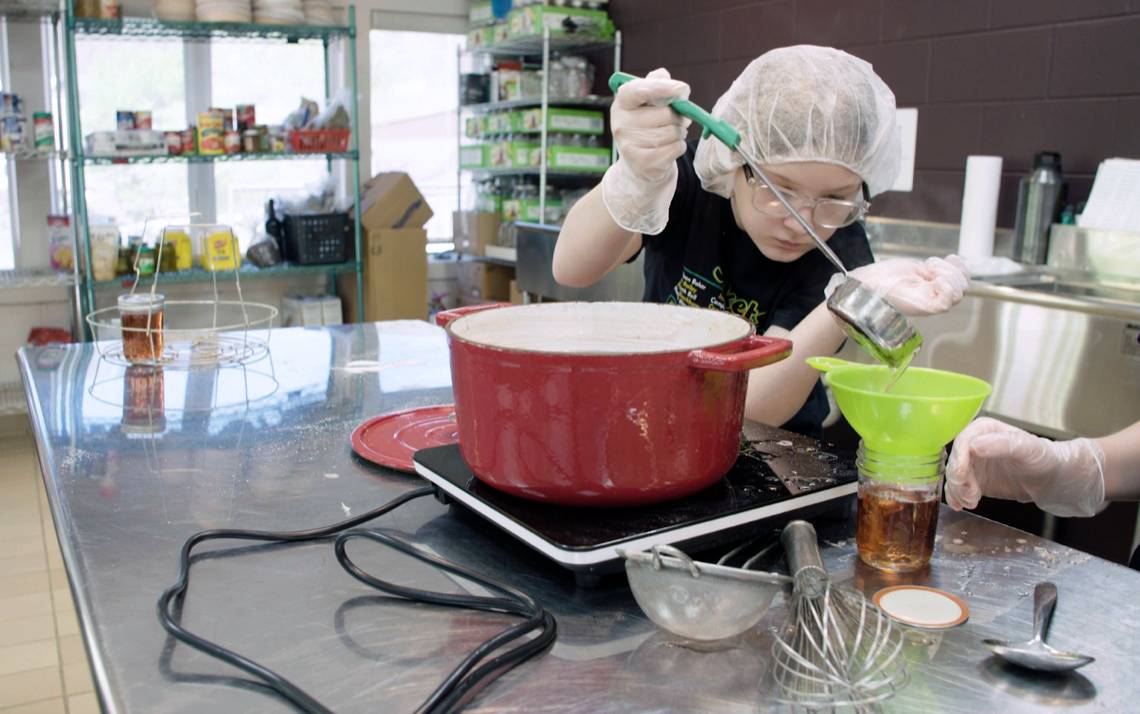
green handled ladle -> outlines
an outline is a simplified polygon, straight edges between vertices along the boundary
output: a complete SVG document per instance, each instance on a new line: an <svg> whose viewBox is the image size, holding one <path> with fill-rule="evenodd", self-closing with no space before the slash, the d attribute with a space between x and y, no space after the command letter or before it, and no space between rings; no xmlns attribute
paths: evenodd
<svg viewBox="0 0 1140 714"><path fill-rule="evenodd" d="M878 360L894 368L903 367L910 362L923 340L905 316L886 300L851 276L840 259L817 233L811 223L789 201L752 156L741 147L740 134L729 122L718 119L693 102L685 99L675 99L668 104L673 111L692 120L702 127L702 137L714 136L729 148L738 153L757 178L765 184L783 207L801 226L828 260L847 278L832 294L828 300L828 307L841 321L847 334ZM621 86L638 77L627 73L615 72L609 79L609 87L616 93Z"/></svg>

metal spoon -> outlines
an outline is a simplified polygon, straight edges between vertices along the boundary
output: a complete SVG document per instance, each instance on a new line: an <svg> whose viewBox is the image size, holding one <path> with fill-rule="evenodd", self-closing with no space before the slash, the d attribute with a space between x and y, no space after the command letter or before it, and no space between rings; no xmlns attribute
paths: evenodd
<svg viewBox="0 0 1140 714"><path fill-rule="evenodd" d="M994 654L1010 662L1033 670L1049 672L1065 672L1073 670L1095 661L1093 657L1071 652L1057 650L1044 642L1057 600L1057 589L1053 583L1046 581L1036 585L1034 593L1034 637L1025 643L1014 644L992 639L982 640Z"/></svg>

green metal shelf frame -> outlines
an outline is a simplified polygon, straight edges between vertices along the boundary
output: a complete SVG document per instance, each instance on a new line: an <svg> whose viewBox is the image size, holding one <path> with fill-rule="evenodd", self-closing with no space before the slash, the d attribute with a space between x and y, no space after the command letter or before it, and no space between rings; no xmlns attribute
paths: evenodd
<svg viewBox="0 0 1140 714"><path fill-rule="evenodd" d="M229 270L209 271L200 268L184 271L158 273L158 284L209 282L213 280L215 275L238 273L242 279L313 275L336 275L355 270L355 260L346 263L310 265L283 264L267 268L259 268L250 264L245 264L237 271ZM121 276L112 280L94 281L95 288L114 286L128 286L135 281L132 276ZM148 275L140 277L140 284L149 283L153 276Z"/></svg>
<svg viewBox="0 0 1140 714"><path fill-rule="evenodd" d="M85 155L81 158L86 165L95 165L155 164L172 163L202 163L250 161L297 160L358 160L358 155L356 151L323 153L318 152L302 153L247 153L208 155L159 155L117 156Z"/></svg>
<svg viewBox="0 0 1140 714"><path fill-rule="evenodd" d="M79 310L83 318L95 307L95 287L121 284L121 280L95 282L91 273L92 260L86 199L85 166L89 164L184 162L325 158L330 172L335 159L354 161L352 175L354 262L329 266L285 266L261 270L243 268L239 274L258 278L291 275L324 273L330 275L330 288L335 289L335 275L354 270L356 278L356 294L360 320L366 320L363 287L363 258L361 215L361 183L359 161L359 128L356 13L354 5L347 5L347 25L331 27L268 25L248 23L166 22L144 18L109 20L76 17L74 10L75 0L66 0L64 43L70 142L72 149L71 171L76 235L81 244L83 269L80 275ZM326 98L330 89L329 45L332 40L346 42L349 87L352 95L351 110L352 145L349 151L332 154L228 155L209 157L133 157L125 161L103 157L84 157L76 54L76 37L105 37L110 40L137 38L206 41L225 39L295 42L313 40L322 42ZM159 281L189 282L211 278L208 271L192 271L184 274L174 273L159 274ZM80 320L81 329L90 337L84 320Z"/></svg>
<svg viewBox="0 0 1140 714"><path fill-rule="evenodd" d="M460 110L477 114L521 108L534 108L541 107L542 103L541 96L533 98L461 105ZM604 97L593 96L570 99L549 98L548 105L554 107L581 108L608 108L612 103L612 97Z"/></svg>

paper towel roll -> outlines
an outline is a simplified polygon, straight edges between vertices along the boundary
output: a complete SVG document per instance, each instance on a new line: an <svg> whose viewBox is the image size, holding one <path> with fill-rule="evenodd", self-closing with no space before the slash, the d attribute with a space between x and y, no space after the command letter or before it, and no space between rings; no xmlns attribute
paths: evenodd
<svg viewBox="0 0 1140 714"><path fill-rule="evenodd" d="M958 254L967 258L985 258L993 255L994 237L1001 176L1002 156L968 156L962 205Z"/></svg>

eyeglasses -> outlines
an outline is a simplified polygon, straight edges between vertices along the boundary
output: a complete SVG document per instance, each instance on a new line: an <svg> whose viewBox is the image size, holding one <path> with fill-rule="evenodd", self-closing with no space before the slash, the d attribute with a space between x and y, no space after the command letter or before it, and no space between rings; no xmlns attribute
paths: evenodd
<svg viewBox="0 0 1140 714"><path fill-rule="evenodd" d="M816 226L832 229L836 229L848 226L866 216L871 206L867 193L867 187L864 182L861 189L863 196L857 200L846 200L827 198L811 199L792 191L780 190L788 202L798 210L809 209L811 220ZM789 214L768 185L759 182L749 167L744 165L745 178L752 191L752 205L760 212L771 217L786 218Z"/></svg>

